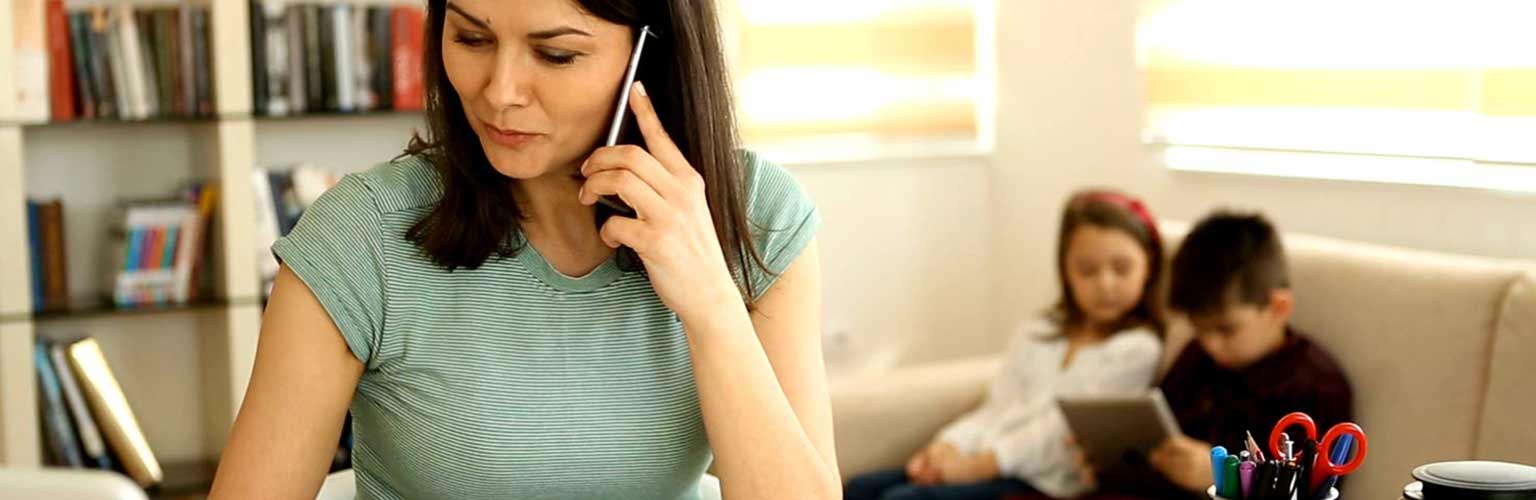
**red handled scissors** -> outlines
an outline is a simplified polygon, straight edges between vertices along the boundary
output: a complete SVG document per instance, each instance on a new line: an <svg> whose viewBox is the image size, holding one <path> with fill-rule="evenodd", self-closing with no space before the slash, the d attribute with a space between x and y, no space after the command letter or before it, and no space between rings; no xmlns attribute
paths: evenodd
<svg viewBox="0 0 1536 500"><path fill-rule="evenodd" d="M1270 449L1275 457L1283 457L1281 444L1287 430L1298 425L1304 430L1306 439L1319 443L1314 454L1312 471L1308 483L1315 491L1329 476L1342 476L1354 472L1363 462L1367 453L1367 439L1361 427L1354 423L1341 423L1329 428L1319 442L1316 423L1309 415L1299 412L1294 412L1283 417L1275 426L1270 437ZM1342 464L1334 463L1330 450L1334 450L1334 443L1344 436L1351 436L1358 450L1352 459L1345 460Z"/></svg>

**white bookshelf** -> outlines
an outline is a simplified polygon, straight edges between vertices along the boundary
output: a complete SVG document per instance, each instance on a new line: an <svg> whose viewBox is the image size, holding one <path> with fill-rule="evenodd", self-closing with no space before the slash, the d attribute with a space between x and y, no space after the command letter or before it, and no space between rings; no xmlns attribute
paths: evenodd
<svg viewBox="0 0 1536 500"><path fill-rule="evenodd" d="M422 120L419 112L279 118L253 117L247 1L193 0L183 3L210 6L210 40L215 66L212 76L217 113L212 118L134 123L102 122L51 124L19 123L15 111L13 78L0 78L0 124L0 467L38 467L42 458L33 349L36 339L89 335L99 340L158 459L167 464L211 461L218 457L245 391L254 360L261 313L251 179L256 166L305 162L350 172L393 157ZM66 249L71 293L104 290L112 269L101 248L111 243L109 229L122 215L114 209L119 199L166 195L190 177L218 183L217 207L210 247L215 302L157 312L32 315L26 198L62 196L65 206ZM0 0L0 73L13 68L13 0ZM161 0L99 0L103 2L130 1L135 4L166 4Z"/></svg>

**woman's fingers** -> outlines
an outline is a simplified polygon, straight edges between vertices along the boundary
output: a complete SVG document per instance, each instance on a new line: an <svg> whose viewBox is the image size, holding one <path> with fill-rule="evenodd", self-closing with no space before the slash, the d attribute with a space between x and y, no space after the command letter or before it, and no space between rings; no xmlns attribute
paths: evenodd
<svg viewBox="0 0 1536 500"><path fill-rule="evenodd" d="M602 196L612 195L617 196L635 210L638 217L651 221L666 220L672 212L671 208L657 191L632 171L628 170L607 170L593 175L586 180L579 192L579 201L586 205L593 205Z"/></svg>
<svg viewBox="0 0 1536 500"><path fill-rule="evenodd" d="M643 255L650 250L650 228L644 223L636 219L622 216L614 216L607 219L600 230L600 236L606 245L613 249L622 246L626 246Z"/></svg>
<svg viewBox="0 0 1536 500"><path fill-rule="evenodd" d="M660 161L663 166L675 174L684 169L692 169L685 157L670 137L659 118L642 82L637 81L631 91L630 105L636 116L639 127L646 142L647 148L653 156Z"/></svg>
<svg viewBox="0 0 1536 500"><path fill-rule="evenodd" d="M585 177L590 178L602 172L624 170L632 172L664 198L673 200L679 193L679 183L675 176L664 167L660 162L644 149L634 145L621 145L601 148L594 151L581 168L580 172Z"/></svg>

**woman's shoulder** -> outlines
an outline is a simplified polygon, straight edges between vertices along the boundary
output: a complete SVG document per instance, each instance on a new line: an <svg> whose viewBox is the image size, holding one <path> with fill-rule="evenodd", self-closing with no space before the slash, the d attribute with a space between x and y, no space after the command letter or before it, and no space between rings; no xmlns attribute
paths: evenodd
<svg viewBox="0 0 1536 500"><path fill-rule="evenodd" d="M409 155L378 164L365 170L344 176L327 195L334 193L345 201L360 208L368 206L383 214L430 205L441 199L441 181L435 168L428 158L417 155Z"/></svg>
<svg viewBox="0 0 1536 500"><path fill-rule="evenodd" d="M746 194L749 216L754 220L774 219L784 215L804 215L814 210L814 204L807 192L789 170L754 151L743 149L740 153L743 184L743 190Z"/></svg>

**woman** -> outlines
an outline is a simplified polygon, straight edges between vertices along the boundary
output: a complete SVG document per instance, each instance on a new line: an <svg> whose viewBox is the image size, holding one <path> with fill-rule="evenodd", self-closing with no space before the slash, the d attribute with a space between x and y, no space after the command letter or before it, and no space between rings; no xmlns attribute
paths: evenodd
<svg viewBox="0 0 1536 500"><path fill-rule="evenodd" d="M404 158L346 178L320 199L272 250L283 262L263 322L251 383L222 459L212 498L312 498L321 482L349 405L354 417L354 461L360 498L695 498L712 459L727 498L835 498L840 495L819 339L820 281L814 233L820 221L807 197L783 169L738 150L714 5L701 0L430 0L425 55L428 137L414 139ZM640 146L597 147L608 124L638 28L647 24L662 34L648 44L631 100ZM600 196L616 196L636 210L634 218L595 208Z"/></svg>

